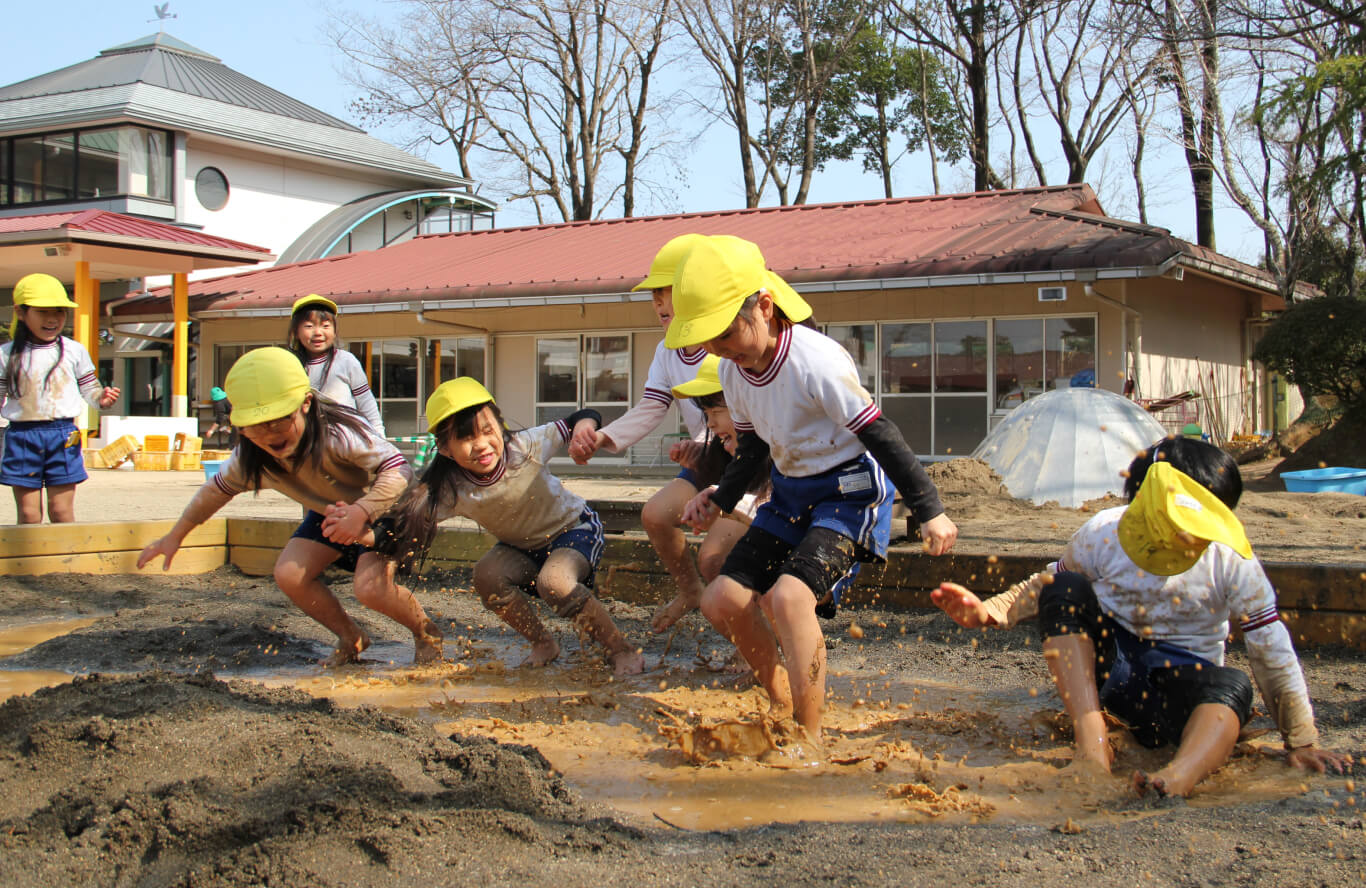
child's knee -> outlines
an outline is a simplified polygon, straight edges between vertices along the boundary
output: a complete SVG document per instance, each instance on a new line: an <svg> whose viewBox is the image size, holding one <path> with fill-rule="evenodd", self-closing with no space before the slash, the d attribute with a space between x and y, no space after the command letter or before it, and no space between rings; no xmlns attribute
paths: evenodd
<svg viewBox="0 0 1366 888"><path fill-rule="evenodd" d="M1077 634L1088 634L1101 623L1101 611L1091 583L1084 575L1066 571L1061 571L1054 575L1052 582L1044 586L1039 595L1038 604L1038 620L1040 631L1044 639L1060 635Z"/></svg>
<svg viewBox="0 0 1366 888"><path fill-rule="evenodd" d="M704 545L698 555L698 571L705 583L710 583L719 577L729 551L722 551L717 548L709 548Z"/></svg>
<svg viewBox="0 0 1366 888"><path fill-rule="evenodd" d="M551 586L541 587L538 581L538 587L542 598L555 612L559 616L566 619L572 619L578 615L593 596L591 591L581 583L574 583L569 589L562 586Z"/></svg>
<svg viewBox="0 0 1366 888"><path fill-rule="evenodd" d="M646 502L642 508L641 517L642 524L648 532L667 532L678 528L678 524L681 519L681 511L667 498L657 496Z"/></svg>

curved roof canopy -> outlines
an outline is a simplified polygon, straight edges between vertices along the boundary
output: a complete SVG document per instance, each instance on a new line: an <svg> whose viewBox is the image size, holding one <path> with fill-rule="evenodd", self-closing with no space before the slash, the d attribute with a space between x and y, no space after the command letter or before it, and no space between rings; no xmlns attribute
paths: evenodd
<svg viewBox="0 0 1366 888"><path fill-rule="evenodd" d="M358 199L336 208L313 224L279 255L278 265L321 258L334 254L349 252L346 235L388 210L410 204L406 221L392 232L387 232L385 246L397 239L421 231L422 220L450 211L455 217L447 231L470 230L474 225L457 223L462 216L469 221L472 216L489 214L497 207L494 203L470 193L447 190L420 189L400 192L387 192Z"/></svg>

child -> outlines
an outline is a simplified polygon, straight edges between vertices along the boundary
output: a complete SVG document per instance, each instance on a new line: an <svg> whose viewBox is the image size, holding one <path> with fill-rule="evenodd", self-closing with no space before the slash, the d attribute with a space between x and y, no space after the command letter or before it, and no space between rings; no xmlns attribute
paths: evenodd
<svg viewBox="0 0 1366 888"><path fill-rule="evenodd" d="M758 247L737 237L713 236L696 243L681 262L675 278L674 316L665 339L670 348L699 344L723 358L718 370L737 436L737 455L715 491L701 491L686 507L683 519L697 527L716 511L731 511L765 458L772 457L772 496L725 560L721 575L705 589L701 609L719 632L733 640L767 690L776 713L791 711L812 742L819 744L825 692L825 646L815 606L833 592L859 561L883 561L889 540L893 483L918 519L930 554L948 552L956 538L956 528L943 512L936 489L895 426L886 420L861 384L853 360L836 342L792 320L811 312L797 294L775 289ZM800 306L797 313L788 310L794 298ZM789 666L784 669L778 642Z"/></svg>
<svg viewBox="0 0 1366 888"><path fill-rule="evenodd" d="M75 420L87 406L102 408L112 405L121 394L118 388L101 386L89 354L80 343L61 335L69 308L77 308L58 279L37 272L21 278L13 289L14 315L10 330L11 341L0 347L0 404L9 426L0 465L0 483L12 486L19 524L37 524L43 521L43 488L47 489L47 512L51 523L74 522L75 485L88 479L82 458L81 435Z"/></svg>
<svg viewBox="0 0 1366 888"><path fill-rule="evenodd" d="M364 370L356 357L346 349L338 348L337 307L334 302L316 294L310 294L297 300L293 305L288 340L288 345L305 367L312 387L333 402L356 410L382 439L386 435L377 403Z"/></svg>
<svg viewBox="0 0 1366 888"><path fill-rule="evenodd" d="M233 365L223 385L233 405L230 422L241 431L241 439L216 476L202 486L168 534L144 547L137 564L140 569L161 554L167 569L187 534L245 489L275 488L309 509L275 564L274 576L282 591L302 610L337 636L335 651L321 662L327 667L356 661L371 642L319 578L331 564L356 572L355 595L360 603L397 621L413 633L415 664L440 660L442 634L410 592L365 581L371 574L384 572L382 559L358 544L371 519L386 510L403 491L412 473L407 462L394 446L376 435L355 412L332 403L313 390L295 355L279 347L265 347L246 353Z"/></svg>
<svg viewBox="0 0 1366 888"><path fill-rule="evenodd" d="M375 531L376 547L393 563L388 573L368 575L367 580L392 587L394 571L406 573L424 558L440 521L459 515L474 520L500 541L474 567L474 586L484 605L531 643L531 653L523 665L543 666L559 656L558 642L539 619L525 591L531 590L605 648L618 676L643 672L643 655L628 644L604 607L592 594L593 575L604 545L602 526L595 512L578 496L566 490L545 464L571 438L571 429L596 428L600 420L595 410L583 409L562 420L515 433L508 430L491 395L478 381L465 376L441 383L426 402L427 425L436 440L438 455Z"/></svg>
<svg viewBox="0 0 1366 888"><path fill-rule="evenodd" d="M654 494L642 509L641 520L650 541L679 589L675 597L653 614L652 629L662 633L698 606L703 584L679 521L685 504L701 489L694 469L706 428L701 410L686 400L679 400L678 406L691 440L677 443L671 449L670 458L684 467L676 477ZM570 442L569 454L578 464L585 464L600 447L617 454L638 442L661 423L674 399L672 387L692 380L706 353L701 347L670 349L662 342L657 346L640 401L615 421L598 430L585 429ZM648 274L632 291L650 289L653 306L661 325L666 329L672 317L672 287L674 272L680 257L703 235L687 234L670 239L656 254Z"/></svg>
<svg viewBox="0 0 1366 888"><path fill-rule="evenodd" d="M220 387L214 386L211 390L211 402L213 413L213 422L205 434L205 441L213 441L213 436L220 431L226 433L229 450L235 446L236 433L232 427L230 418L232 406L224 390Z"/></svg>
<svg viewBox="0 0 1366 888"><path fill-rule="evenodd" d="M1318 736L1304 679L1287 629L1278 618L1275 595L1233 511L1243 489L1237 464L1227 453L1203 441L1175 437L1159 441L1131 462L1125 486L1130 505L1100 512L1074 534L1062 558L1047 570L984 602L961 586L945 582L931 597L963 627L997 626L1005 629L1037 613L1047 665L1074 726L1077 762L1109 774L1112 758L1101 707L1122 718L1145 748L1177 743L1176 757L1155 773L1134 772L1131 785L1140 794L1184 796L1227 760L1252 709L1253 688L1244 672L1222 665L1230 618L1237 616L1258 687L1281 732L1290 763L1300 768L1345 770L1349 758L1314 746Z"/></svg>

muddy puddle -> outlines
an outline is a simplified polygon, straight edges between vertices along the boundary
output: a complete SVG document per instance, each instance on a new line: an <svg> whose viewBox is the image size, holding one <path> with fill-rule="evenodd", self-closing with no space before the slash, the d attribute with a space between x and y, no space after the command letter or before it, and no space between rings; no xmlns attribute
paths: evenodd
<svg viewBox="0 0 1366 888"><path fill-rule="evenodd" d="M587 801L610 805L638 824L698 831L803 821L866 822L1085 824L1131 820L1152 812L1133 803L1121 775L1156 766L1161 759L1120 737L1115 778L1084 781L1067 768L1070 752L1066 722L1046 688L1017 682L991 687L890 673L855 655L850 668L831 670L825 754L814 754L790 726L765 722L766 698L744 678L676 652L652 659L653 668L643 676L617 682L589 657L569 656L543 670L515 667L525 652L518 641L496 630L450 639L447 662L431 667L403 667L411 648L395 642L375 644L361 666L329 671L307 664L216 670L218 678L243 677L272 688L289 687L351 707L371 706L429 723L442 734L480 735L537 749ZM1270 737L1252 741L1188 802L1194 808L1300 796L1309 787L1306 778L1271 760ZM0 658L92 624L93 618L32 623L0 631ZM64 671L0 671L0 699L68 680Z"/></svg>

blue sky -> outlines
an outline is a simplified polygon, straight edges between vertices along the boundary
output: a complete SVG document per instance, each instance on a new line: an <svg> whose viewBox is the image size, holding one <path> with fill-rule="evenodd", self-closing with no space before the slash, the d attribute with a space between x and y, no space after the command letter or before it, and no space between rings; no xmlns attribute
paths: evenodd
<svg viewBox="0 0 1366 888"><path fill-rule="evenodd" d="M222 59L226 65L344 120L356 120L347 108L355 93L337 73L342 60L325 33L329 8L339 5L321 0L234 0L227 2L172 0L169 11L178 17L164 22L166 32ZM10 37L0 57L0 84L7 84L91 58L102 50L158 31L151 0L65 0L52 4L11 0L2 14ZM1150 222L1170 228L1177 236L1193 240L1194 232L1188 177L1173 147L1147 167ZM649 207L650 212L717 210L742 206L742 193L736 176L694 175L680 193L677 205ZM881 198L881 182L852 163L830 167L815 180L810 202ZM1261 253L1261 237L1237 210L1221 209L1216 222L1220 252L1252 263ZM1107 166L1095 164L1090 179L1108 212L1122 218L1135 218L1122 159ZM703 141L689 163L693 170L733 170L733 141L718 130ZM928 168L909 157L898 170L897 195L927 194L932 191ZM368 16L383 16L388 0L346 0L344 5L365 10ZM940 172L947 190L966 190L967 170L957 174ZM519 224L534 221L528 214L505 211L499 213L500 224ZM452 161L434 152L427 159L450 169ZM382 130L370 130L376 137L399 141Z"/></svg>

